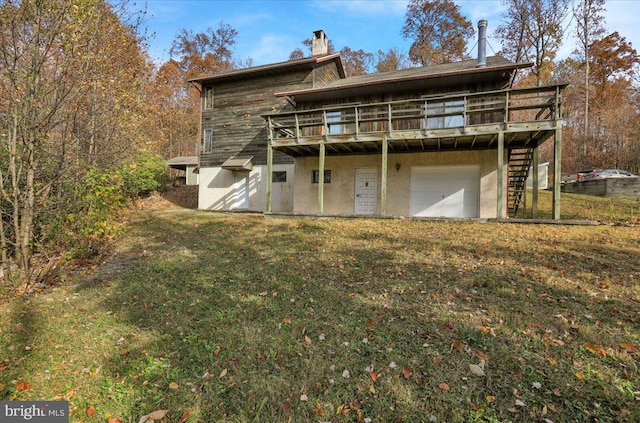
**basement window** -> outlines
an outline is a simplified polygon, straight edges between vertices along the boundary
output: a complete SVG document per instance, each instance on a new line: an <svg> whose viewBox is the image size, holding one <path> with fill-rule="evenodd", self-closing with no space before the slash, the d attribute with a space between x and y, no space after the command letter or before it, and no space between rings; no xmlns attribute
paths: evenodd
<svg viewBox="0 0 640 423"><path fill-rule="evenodd" d="M285 171L273 171L272 174L272 182L275 183L283 183L287 181L287 172Z"/></svg>
<svg viewBox="0 0 640 423"><path fill-rule="evenodd" d="M331 170L325 170L324 173L324 184L331 183ZM313 170L312 179L312 183L315 184L319 183L319 170Z"/></svg>

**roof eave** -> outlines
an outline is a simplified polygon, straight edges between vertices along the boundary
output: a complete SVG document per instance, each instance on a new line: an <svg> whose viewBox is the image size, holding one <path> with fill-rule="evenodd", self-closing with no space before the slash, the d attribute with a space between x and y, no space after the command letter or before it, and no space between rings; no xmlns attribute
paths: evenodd
<svg viewBox="0 0 640 423"><path fill-rule="evenodd" d="M385 79L345 85L335 86L327 86L302 90L279 92L274 94L279 97L290 96L344 90L369 86L391 84L401 82L407 82L419 80L434 79L464 75L471 75L477 73L483 73L500 71L505 70L513 70L532 67L534 63L514 63L514 64L494 66L452 71L437 74L415 75Z"/></svg>
<svg viewBox="0 0 640 423"><path fill-rule="evenodd" d="M213 75L204 76L188 79L187 82L200 84L204 83L229 79L246 77L252 74L258 75L261 74L267 74L276 71L281 71L290 68L294 68L298 67L303 68L307 67L312 68L316 65L328 61L335 60L339 63L338 70L342 78L345 78L344 66L339 53L335 53L330 55L312 57L302 59L255 67L229 71Z"/></svg>

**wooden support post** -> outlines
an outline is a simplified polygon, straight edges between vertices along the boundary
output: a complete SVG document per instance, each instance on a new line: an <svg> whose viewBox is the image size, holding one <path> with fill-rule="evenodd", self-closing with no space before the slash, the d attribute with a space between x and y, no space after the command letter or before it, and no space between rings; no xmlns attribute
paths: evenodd
<svg viewBox="0 0 640 423"><path fill-rule="evenodd" d="M324 181L325 159L325 146L324 142L319 145L319 159L318 182L318 215L323 214L323 201Z"/></svg>
<svg viewBox="0 0 640 423"><path fill-rule="evenodd" d="M500 131L498 134L497 163L497 212L496 217L500 219L504 218L504 194L505 190L504 173L504 132Z"/></svg>
<svg viewBox="0 0 640 423"><path fill-rule="evenodd" d="M273 163L273 149L272 147L273 131L271 123L271 119L269 116L268 121L268 136L267 159L267 179L266 212L270 213L272 210L272 185L273 181L272 179L273 171L272 173Z"/></svg>
<svg viewBox="0 0 640 423"><path fill-rule="evenodd" d="M538 170L539 164L539 156L538 147L533 147L532 169L533 173L532 178L532 215L531 215L533 219L537 218L538 205L539 191L539 174Z"/></svg>
<svg viewBox="0 0 640 423"><path fill-rule="evenodd" d="M380 199L381 207L381 215L386 216L387 187L387 178L388 156L388 141L386 135L382 138L382 152L381 175L381 195Z"/></svg>
<svg viewBox="0 0 640 423"><path fill-rule="evenodd" d="M554 155L553 159L554 163L553 189L552 202L552 220L560 220L560 204L561 170L562 133L562 120L556 120L556 126L554 138Z"/></svg>

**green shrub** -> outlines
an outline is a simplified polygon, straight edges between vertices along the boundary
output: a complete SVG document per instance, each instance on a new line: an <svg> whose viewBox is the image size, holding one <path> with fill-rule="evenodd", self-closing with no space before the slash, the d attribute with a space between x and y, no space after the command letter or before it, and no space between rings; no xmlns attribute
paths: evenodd
<svg viewBox="0 0 640 423"><path fill-rule="evenodd" d="M66 199L41 217L41 227L44 237L43 242L63 253L67 259L87 259L99 254L105 243L123 230L117 220L118 213L132 201L156 191L162 191L168 184L168 168L165 160L158 156L142 155L135 161L109 169L90 168L84 176L57 187L63 193L58 197Z"/></svg>
<svg viewBox="0 0 640 423"><path fill-rule="evenodd" d="M165 190L169 179L168 167L166 162L161 156L149 155L144 154L138 157L136 161L132 163L123 165L117 169L117 173L123 177L124 189L126 195L133 199L146 196L153 192L160 192Z"/></svg>

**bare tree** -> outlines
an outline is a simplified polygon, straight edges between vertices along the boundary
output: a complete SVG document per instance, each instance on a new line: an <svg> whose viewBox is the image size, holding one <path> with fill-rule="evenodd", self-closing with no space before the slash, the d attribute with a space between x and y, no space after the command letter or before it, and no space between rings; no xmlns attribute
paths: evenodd
<svg viewBox="0 0 640 423"><path fill-rule="evenodd" d="M413 62L422 64L422 66L450 62L461 59L466 57L466 42L474 33L473 24L460 14L459 7L451 0L411 0L407 7L404 25L401 32L404 38L413 40L409 53L409 57Z"/></svg>
<svg viewBox="0 0 640 423"><path fill-rule="evenodd" d="M502 0L508 10L506 22L498 27L496 34L502 38L503 54L515 61L530 61L534 63L533 72L536 79L536 85L540 85L550 77L553 66L553 61L561 44L564 33L563 22L568 13L569 0Z"/></svg>
<svg viewBox="0 0 640 423"><path fill-rule="evenodd" d="M580 0L573 11L577 27L577 36L579 44L579 54L581 54L584 62L584 99L583 146L583 153L586 158L588 153L589 123L590 80L590 47L593 42L604 34L604 19L603 15L605 2L607 0Z"/></svg>
<svg viewBox="0 0 640 423"><path fill-rule="evenodd" d="M377 54L376 72L384 72L405 69L410 66L410 62L407 54L402 52L396 48L391 48L386 52L379 50Z"/></svg>
<svg viewBox="0 0 640 423"><path fill-rule="evenodd" d="M0 6L0 129L0 246L2 252L2 268L6 279L14 274L12 263L18 270L17 279L27 286L34 281L33 253L39 236L45 232L42 218L50 211L74 203L60 197L55 205L52 200L67 177L73 183L88 166L99 163L100 157L110 161L138 141L133 123L140 103L140 78L144 64L134 28L122 23L114 11L114 6L101 0L74 1L62 0L5 0Z"/></svg>
<svg viewBox="0 0 640 423"><path fill-rule="evenodd" d="M339 51L342 58L347 76L356 76L370 73L373 68L374 57L372 53L367 53L361 49L357 50L353 50L348 47L345 47Z"/></svg>
<svg viewBox="0 0 640 423"><path fill-rule="evenodd" d="M182 29L178 34L175 39L170 50L171 56L177 58L183 70L189 77L200 76L214 73L231 69L235 67L232 58L232 48L236 41L238 33L235 29L221 21L216 29L209 27L203 32L194 34L191 30Z"/></svg>

